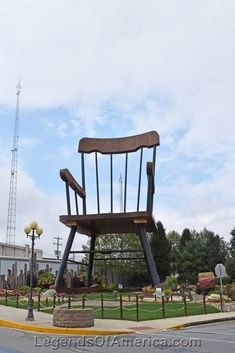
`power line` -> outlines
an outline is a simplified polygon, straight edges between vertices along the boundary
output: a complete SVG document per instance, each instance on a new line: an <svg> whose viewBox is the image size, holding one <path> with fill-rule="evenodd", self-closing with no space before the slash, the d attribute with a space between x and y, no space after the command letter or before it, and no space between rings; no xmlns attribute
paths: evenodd
<svg viewBox="0 0 235 353"><path fill-rule="evenodd" d="M60 243L60 240L62 240L62 238L58 236L59 237L53 237L53 239L56 239L56 243L53 243L53 245L56 245L56 250L54 250L54 254L55 253L57 259L59 259L61 254L60 247L61 246L63 245Z"/></svg>

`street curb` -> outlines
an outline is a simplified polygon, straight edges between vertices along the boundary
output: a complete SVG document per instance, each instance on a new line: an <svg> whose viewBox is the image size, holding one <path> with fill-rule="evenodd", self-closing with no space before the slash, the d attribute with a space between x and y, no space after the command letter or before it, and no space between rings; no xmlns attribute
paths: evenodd
<svg viewBox="0 0 235 353"><path fill-rule="evenodd" d="M4 327L22 330L34 332L53 334L65 334L74 335L72 334L81 335L111 335L130 334L136 332L133 330L109 330L82 328L62 328L50 327L36 326L23 324L11 321L5 320L0 320L0 327Z"/></svg>
<svg viewBox="0 0 235 353"><path fill-rule="evenodd" d="M200 325L213 323L226 321L230 321L235 320L235 316L233 317L228 317L223 318L211 319L200 321L196 321L190 322L183 324L179 324L172 326L168 327L167 330L174 329L181 329L185 327L195 326Z"/></svg>

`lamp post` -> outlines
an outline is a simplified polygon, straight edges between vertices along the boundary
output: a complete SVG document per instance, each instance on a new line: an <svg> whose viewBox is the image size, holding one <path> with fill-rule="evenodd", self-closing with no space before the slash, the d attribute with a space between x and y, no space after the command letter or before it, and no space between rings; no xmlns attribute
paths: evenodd
<svg viewBox="0 0 235 353"><path fill-rule="evenodd" d="M40 236L43 232L43 229L39 227L38 226L37 222L34 221L30 223L30 225L24 228L24 231L27 237L29 237L32 241L31 251L30 268L30 287L28 297L28 313L26 319L28 321L32 321L34 320L33 309L33 300L32 298L33 288L34 262L34 243L36 238L40 238Z"/></svg>

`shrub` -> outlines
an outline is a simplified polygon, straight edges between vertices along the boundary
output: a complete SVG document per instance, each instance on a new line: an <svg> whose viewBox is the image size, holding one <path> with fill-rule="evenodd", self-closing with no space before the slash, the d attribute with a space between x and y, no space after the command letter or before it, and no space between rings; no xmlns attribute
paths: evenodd
<svg viewBox="0 0 235 353"><path fill-rule="evenodd" d="M235 285L233 284L227 284L225 290L225 294L233 300L235 300Z"/></svg>
<svg viewBox="0 0 235 353"><path fill-rule="evenodd" d="M111 283L109 284L108 284L107 288L110 292L111 291L117 290L117 284L115 283Z"/></svg>
<svg viewBox="0 0 235 353"><path fill-rule="evenodd" d="M169 298L173 293L174 292L170 289L165 289L164 291L164 295Z"/></svg>
<svg viewBox="0 0 235 353"><path fill-rule="evenodd" d="M27 285L22 285L19 289L22 294L27 294L29 291L30 287Z"/></svg>
<svg viewBox="0 0 235 353"><path fill-rule="evenodd" d="M40 287L37 287L33 288L33 291L37 293L41 293L43 290L44 289Z"/></svg>
<svg viewBox="0 0 235 353"><path fill-rule="evenodd" d="M171 290L172 292L177 290L178 281L176 277L172 276L167 276L164 282L163 283L163 287L164 291L167 289Z"/></svg>
<svg viewBox="0 0 235 353"><path fill-rule="evenodd" d="M55 278L54 274L53 274L47 270L40 270L39 272L37 284L39 284L37 285L43 288L49 288L50 285L54 284L55 280Z"/></svg>

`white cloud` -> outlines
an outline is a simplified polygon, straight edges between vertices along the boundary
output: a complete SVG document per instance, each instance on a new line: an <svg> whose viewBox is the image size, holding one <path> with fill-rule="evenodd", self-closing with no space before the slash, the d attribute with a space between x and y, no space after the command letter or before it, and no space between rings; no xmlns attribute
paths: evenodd
<svg viewBox="0 0 235 353"><path fill-rule="evenodd" d="M36 247L43 248L44 250L44 256L53 256L54 254L53 237L58 236L58 235L63 237L62 243L64 249L69 232L69 229L59 222L59 216L62 214L66 214L66 208L65 195L63 194L44 193L36 187L31 177L23 170L19 170L18 177L17 208L17 217L16 236L15 240L16 244L21 244L30 243L30 240L27 239L24 233L24 227L34 220L36 220L43 229L44 232L40 239L36 243ZM3 207L0 212L1 225L1 232L0 241L5 242L6 238L7 214L7 207ZM4 186L0 187L0 196L1 200L4 205L8 204L8 189L5 184ZM2 177L9 181L9 167L1 167L0 172ZM78 235L75 241L75 245L81 247L81 246L87 238L81 235Z"/></svg>
<svg viewBox="0 0 235 353"><path fill-rule="evenodd" d="M21 73L22 85L21 105L24 109L63 108L69 115L52 122L50 114L42 122L42 126L47 125L48 131L62 141L60 147L56 149L60 158L70 159L73 149L66 139L80 137L84 132L88 135L114 135L118 132L127 135L155 129L160 133L161 145L158 150L159 197L155 214L166 223L167 229L193 225L207 225L226 233L231 230L235 214L234 197L234 139L235 121L234 94L235 72L234 67L235 45L235 4L233 0L190 1L184 0L173 1L161 0L102 0L98 2L73 0L57 0L34 2L23 0L6 2L1 8L0 19L0 76L0 103L5 108L0 108L1 120L7 106L15 107L14 87ZM43 224L48 222L48 234L57 235L64 232L54 216L61 213L60 205L64 204L59 195L50 195L39 190L30 176L23 172L25 183L19 184L20 228L29 216L34 217L34 208ZM102 108L107 104L118 109L117 116L113 117ZM5 205L8 186L3 185L1 191ZM3 169L4 180L9 180L8 170ZM26 139L20 142L37 142L31 135L32 140ZM0 158L6 162L3 152ZM199 180L192 180L194 176L199 176ZM48 152L47 158L55 157ZM78 146L74 144L74 152Z"/></svg>

